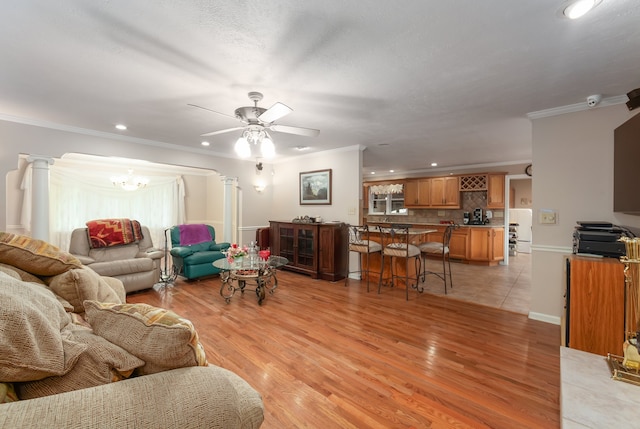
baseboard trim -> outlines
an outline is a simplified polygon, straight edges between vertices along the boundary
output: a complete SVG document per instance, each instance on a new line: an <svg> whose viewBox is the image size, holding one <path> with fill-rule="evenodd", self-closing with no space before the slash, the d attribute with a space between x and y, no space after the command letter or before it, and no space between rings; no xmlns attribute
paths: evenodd
<svg viewBox="0 0 640 429"><path fill-rule="evenodd" d="M554 316L541 313L533 312L529 312L528 317L531 319L540 321L556 325L561 325L561 318L557 316Z"/></svg>

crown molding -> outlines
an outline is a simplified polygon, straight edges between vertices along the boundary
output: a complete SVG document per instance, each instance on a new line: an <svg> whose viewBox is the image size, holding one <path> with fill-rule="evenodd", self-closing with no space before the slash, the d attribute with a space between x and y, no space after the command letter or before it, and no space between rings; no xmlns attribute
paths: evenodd
<svg viewBox="0 0 640 429"><path fill-rule="evenodd" d="M592 108L588 106L586 102L563 106L527 113L527 117L531 120L555 116L564 114L593 109L625 103L629 100L626 95L621 95L603 99L598 105Z"/></svg>

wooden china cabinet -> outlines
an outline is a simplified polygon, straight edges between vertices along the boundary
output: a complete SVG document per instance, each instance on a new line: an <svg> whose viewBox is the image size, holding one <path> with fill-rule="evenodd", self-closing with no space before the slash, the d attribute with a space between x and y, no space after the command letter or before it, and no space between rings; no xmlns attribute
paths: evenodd
<svg viewBox="0 0 640 429"><path fill-rule="evenodd" d="M348 260L347 249L348 231L345 223L305 223L274 221L270 221L271 254L288 258L289 264L282 268L309 275L313 278L319 278L331 281L336 281L346 278Z"/></svg>

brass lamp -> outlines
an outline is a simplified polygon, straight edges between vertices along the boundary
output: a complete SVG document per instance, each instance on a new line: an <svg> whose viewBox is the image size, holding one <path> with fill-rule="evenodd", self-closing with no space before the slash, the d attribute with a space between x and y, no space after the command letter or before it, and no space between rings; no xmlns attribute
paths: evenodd
<svg viewBox="0 0 640 429"><path fill-rule="evenodd" d="M636 370L640 369L640 356L638 346L638 341L640 334L640 238L632 238L622 237L621 239L625 244L626 252L626 256L619 258L626 268L624 268L625 280L625 311L624 326L625 330L624 357L623 365L627 368Z"/></svg>
<svg viewBox="0 0 640 429"><path fill-rule="evenodd" d="M640 355L639 351L640 329L640 238L621 237L620 241L625 242L626 256L620 257L620 261L624 264L625 285L624 326L624 336L625 340L623 346L624 358L609 354L607 359L613 379L624 381L640 385Z"/></svg>

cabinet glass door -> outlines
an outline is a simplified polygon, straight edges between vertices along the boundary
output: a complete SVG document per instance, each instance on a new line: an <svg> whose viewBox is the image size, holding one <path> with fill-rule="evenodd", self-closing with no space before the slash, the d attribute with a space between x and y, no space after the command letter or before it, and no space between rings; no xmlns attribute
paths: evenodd
<svg viewBox="0 0 640 429"><path fill-rule="evenodd" d="M279 237L280 241L279 250L279 256L282 256L286 258L290 261L293 261L294 255L294 228L289 228L281 225L279 228Z"/></svg>
<svg viewBox="0 0 640 429"><path fill-rule="evenodd" d="M299 228L297 236L297 264L300 266L306 266L312 268L314 267L315 256L314 239L314 229Z"/></svg>

